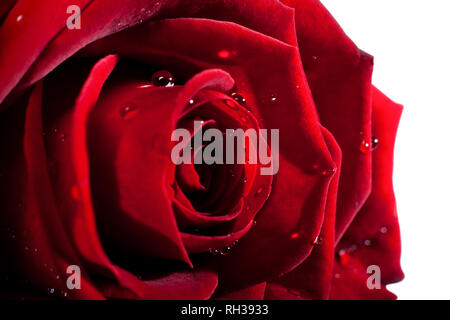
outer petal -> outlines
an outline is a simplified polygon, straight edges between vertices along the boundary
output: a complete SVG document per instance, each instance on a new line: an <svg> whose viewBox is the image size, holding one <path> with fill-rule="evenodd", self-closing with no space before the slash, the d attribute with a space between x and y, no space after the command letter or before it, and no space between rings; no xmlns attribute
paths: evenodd
<svg viewBox="0 0 450 320"><path fill-rule="evenodd" d="M332 299L362 299L391 298L396 297L384 289L386 284L399 281L404 277L400 267L400 237L395 200L392 184L393 153L396 132L402 110L402 106L394 103L385 96L377 89L373 88L373 133L379 140L379 146L372 151L373 161L373 186L371 195L348 229L336 250L338 259L335 266L335 274L332 291ZM367 268L371 265L376 265L380 267L381 273L381 282L383 286L381 290L369 290L366 283L368 277Z"/></svg>
<svg viewBox="0 0 450 320"><path fill-rule="evenodd" d="M277 279L270 282L267 287L265 299L302 299L328 299L331 286L331 281L334 259L335 238L334 233L336 206L336 202L342 156L339 147L331 134L325 129L323 129L324 134L332 157L337 166L337 171L333 178L328 190L325 218L320 233L312 243L314 247L311 254L305 261L290 272Z"/></svg>
<svg viewBox="0 0 450 320"><path fill-rule="evenodd" d="M232 21L282 40L291 44L295 44L295 34L293 34L293 11L276 1L266 0L255 2L240 0L233 1L217 0L205 2L201 0L183 2L175 0L88 0L66 1L47 0L46 4L38 3L34 0L25 0L19 2L12 11L12 13L0 30L0 41L3 47L0 56L0 67L3 71L0 77L0 104L34 62L33 67L19 86L22 89L28 87L43 77L57 66L84 46L94 41L149 19L156 19L161 16L168 17L180 17L193 16ZM79 5L82 10L82 26L80 30L70 30L66 28L66 20L68 16L66 10L69 5ZM41 24L41 17L52 17L47 22L44 29L34 27ZM23 15L24 28L17 28L16 20L19 15ZM277 23L273 23L274 14L278 17ZM18 52L12 57L9 52Z"/></svg>
<svg viewBox="0 0 450 320"><path fill-rule="evenodd" d="M67 7L74 4L78 5L83 9L87 7L91 1L87 0L71 1L73 0L49 1L45 4L32 0L18 1L14 8L10 12L7 18L1 26L0 31L0 41L2 48L0 51L0 68L2 71L0 77L0 103L19 81L35 60L44 48L48 42L66 27ZM43 23L41 17L52 17Z"/></svg>
<svg viewBox="0 0 450 320"><path fill-rule="evenodd" d="M338 242L350 223L369 195L371 186L371 155L360 151L361 144L371 141L371 78L373 63L372 57L358 49L355 45L345 34L333 18L318 0L286 0L282 2L295 8L295 17L300 51L306 74L320 117L321 122L333 135L337 141L342 151L343 160L337 206L336 223L336 238Z"/></svg>

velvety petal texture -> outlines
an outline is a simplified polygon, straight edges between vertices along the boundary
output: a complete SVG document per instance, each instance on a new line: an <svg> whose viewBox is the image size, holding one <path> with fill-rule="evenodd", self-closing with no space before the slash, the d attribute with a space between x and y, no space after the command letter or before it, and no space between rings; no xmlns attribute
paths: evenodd
<svg viewBox="0 0 450 320"><path fill-rule="evenodd" d="M400 266L400 237L392 181L394 141L402 108L371 85L373 58L359 49L347 36L318 0L211 0L110 0L44 1L3 1L0 7L0 150L0 246L1 270L6 276L0 283L0 296L11 297L89 299L295 299L395 299L385 286L404 278ZM68 266L80 266L82 289L70 290L66 284ZM73 5L80 9L81 29L70 29L65 26ZM238 158L242 149L242 161L197 162L208 155ZM369 283L371 265L381 270L380 284L374 289ZM215 149L220 139L234 143L231 149ZM208 132L214 131L214 138L206 139Z"/></svg>

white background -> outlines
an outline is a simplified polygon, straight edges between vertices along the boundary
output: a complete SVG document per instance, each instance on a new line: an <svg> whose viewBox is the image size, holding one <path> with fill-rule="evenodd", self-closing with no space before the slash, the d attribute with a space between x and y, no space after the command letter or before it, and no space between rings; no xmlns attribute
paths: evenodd
<svg viewBox="0 0 450 320"><path fill-rule="evenodd" d="M375 56L375 67L373 77L373 83L393 100L405 106L399 129L395 154L394 187L396 192L402 239L402 266L406 277L403 282L388 286L389 289L398 295L399 299L450 299L450 97L450 0L321 0L350 38L363 50Z"/></svg>

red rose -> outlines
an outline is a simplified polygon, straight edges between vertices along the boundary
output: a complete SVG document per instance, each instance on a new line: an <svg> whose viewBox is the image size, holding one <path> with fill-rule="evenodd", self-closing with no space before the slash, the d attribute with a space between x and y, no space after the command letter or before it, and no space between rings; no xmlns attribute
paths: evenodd
<svg viewBox="0 0 450 320"><path fill-rule="evenodd" d="M0 217L4 297L54 296L81 299L124 298L159 299L321 299L396 298L384 285L403 279L399 264L400 238L391 179L395 133L402 109L371 85L372 57L355 47L318 0L210 1L139 0L129 1L47 1L45 5L27 1L4 1L0 6L0 106L1 112ZM203 129L215 128L226 135L226 129L279 129L279 151L271 147L272 137L258 147L280 162L274 176L261 174L262 164L174 164L170 157L175 143L171 137L175 129L185 129L195 139L198 120ZM79 25L69 25L72 5L80 7ZM73 275L80 275L81 287L69 286ZM380 272L380 283L370 283L371 272ZM206 144L192 151L205 152Z"/></svg>

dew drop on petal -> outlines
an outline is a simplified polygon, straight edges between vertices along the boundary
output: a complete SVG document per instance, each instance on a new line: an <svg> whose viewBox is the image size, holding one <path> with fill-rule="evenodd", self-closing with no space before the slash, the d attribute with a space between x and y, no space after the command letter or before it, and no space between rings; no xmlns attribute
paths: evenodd
<svg viewBox="0 0 450 320"><path fill-rule="evenodd" d="M222 249L218 251L220 251L220 255L225 256L231 253L232 249L232 247L231 246L227 246Z"/></svg>
<svg viewBox="0 0 450 320"><path fill-rule="evenodd" d="M120 112L120 116L125 120L129 120L133 118L139 111L139 110L138 106L132 103L126 103L125 105L121 107Z"/></svg>
<svg viewBox="0 0 450 320"><path fill-rule="evenodd" d="M319 236L318 236L313 240L312 244L315 245L320 245L322 243L323 239Z"/></svg>
<svg viewBox="0 0 450 320"><path fill-rule="evenodd" d="M239 109L238 105L234 102L230 100L224 100L225 105L230 108L234 110L238 110Z"/></svg>
<svg viewBox="0 0 450 320"><path fill-rule="evenodd" d="M364 139L361 143L360 147L360 151L364 154L366 154L370 152L371 150L371 146L370 142L369 142L365 140Z"/></svg>
<svg viewBox="0 0 450 320"><path fill-rule="evenodd" d="M165 70L161 70L154 73L152 77L152 82L154 86L159 87L173 87L175 83L175 81L173 75L169 72Z"/></svg>
<svg viewBox="0 0 450 320"><path fill-rule="evenodd" d="M379 139L378 138L374 136L373 138L372 136L372 141L371 146L372 150L376 149L379 143Z"/></svg>
<svg viewBox="0 0 450 320"><path fill-rule="evenodd" d="M243 124L247 124L249 120L248 116L246 115L242 115L240 118L240 119Z"/></svg>
<svg viewBox="0 0 450 320"><path fill-rule="evenodd" d="M19 15L16 19L17 23L18 22L22 21L23 17L23 15Z"/></svg>
<svg viewBox="0 0 450 320"><path fill-rule="evenodd" d="M217 54L219 58L226 59L230 57L231 55L230 51L226 50L219 50Z"/></svg>
<svg viewBox="0 0 450 320"><path fill-rule="evenodd" d="M264 190L264 186L260 186L256 191L256 196L260 195Z"/></svg>
<svg viewBox="0 0 450 320"><path fill-rule="evenodd" d="M65 142L67 136L65 135L67 134L62 133L60 136L60 140L61 142Z"/></svg>
<svg viewBox="0 0 450 320"><path fill-rule="evenodd" d="M298 238L299 237L299 233L292 233L290 236L290 238L294 240Z"/></svg>
<svg viewBox="0 0 450 320"><path fill-rule="evenodd" d="M233 92L231 95L232 98L241 105L245 105L246 103L246 98L241 94L237 92Z"/></svg>
<svg viewBox="0 0 450 320"><path fill-rule="evenodd" d="M325 176L325 175L329 175L334 174L337 170L337 168L330 168L328 169L322 170L321 174Z"/></svg>
<svg viewBox="0 0 450 320"><path fill-rule="evenodd" d="M365 240L364 243L365 246L370 246L371 245L371 241L369 240Z"/></svg>
<svg viewBox="0 0 450 320"><path fill-rule="evenodd" d="M349 254L345 251L347 250L341 249L339 252L339 260L342 265L344 265L348 263L349 259Z"/></svg>
<svg viewBox="0 0 450 320"><path fill-rule="evenodd" d="M380 230L380 232L384 234L388 232L386 231L389 230L385 227L382 227Z"/></svg>
<svg viewBox="0 0 450 320"><path fill-rule="evenodd" d="M220 251L217 249L209 249L210 254L214 256L216 256L220 254Z"/></svg>

